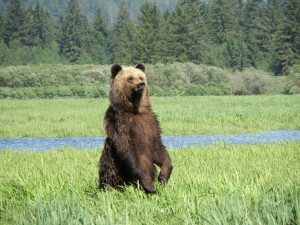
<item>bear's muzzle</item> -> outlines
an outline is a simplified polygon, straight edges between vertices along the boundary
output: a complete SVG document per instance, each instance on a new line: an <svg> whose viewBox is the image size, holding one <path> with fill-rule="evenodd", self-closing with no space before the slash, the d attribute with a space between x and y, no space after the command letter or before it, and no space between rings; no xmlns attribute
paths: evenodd
<svg viewBox="0 0 300 225"><path fill-rule="evenodd" d="M138 84L138 88L140 89L144 89L145 85L145 84L146 83L142 82Z"/></svg>

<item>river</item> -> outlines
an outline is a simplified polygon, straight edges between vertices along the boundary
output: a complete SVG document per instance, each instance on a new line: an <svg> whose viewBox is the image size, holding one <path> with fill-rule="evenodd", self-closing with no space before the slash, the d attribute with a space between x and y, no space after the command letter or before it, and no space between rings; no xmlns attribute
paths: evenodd
<svg viewBox="0 0 300 225"><path fill-rule="evenodd" d="M211 145L215 143L224 143L237 145L241 144L262 143L273 143L295 141L300 142L300 130L276 130L272 131L266 131L256 134L235 134L213 135L170 135L162 136L163 143L166 147L179 148L186 146L204 146ZM38 137L36 138L0 138L0 149L15 150L23 150L36 151L56 149L68 146L79 148L98 148L102 146L105 139L105 137Z"/></svg>

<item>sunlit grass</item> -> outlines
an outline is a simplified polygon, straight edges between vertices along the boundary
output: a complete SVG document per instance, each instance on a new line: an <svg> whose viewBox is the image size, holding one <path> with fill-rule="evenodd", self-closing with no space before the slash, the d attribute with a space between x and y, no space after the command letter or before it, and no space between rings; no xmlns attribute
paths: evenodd
<svg viewBox="0 0 300 225"><path fill-rule="evenodd" d="M266 130L300 130L300 95L290 96L279 95L275 96L213 96L191 97L166 97L162 98L152 97L152 104L154 111L158 114L162 129L164 135L189 134L219 134L242 133L256 133ZM76 136L104 136L103 123L103 117L109 103L107 99L54 99L52 100L0 100L0 137L53 137Z"/></svg>
<svg viewBox="0 0 300 225"><path fill-rule="evenodd" d="M102 149L87 150L83 149L67 148L45 152L9 151L0 151L0 224L170 224L300 224L300 143L292 142L277 144L261 144L236 146L220 144L207 147L172 149L168 149L173 160L174 170L168 185L163 188L156 184L158 191L157 195L147 195L142 191L129 186L122 192L112 191L104 192L97 190L97 164Z"/></svg>

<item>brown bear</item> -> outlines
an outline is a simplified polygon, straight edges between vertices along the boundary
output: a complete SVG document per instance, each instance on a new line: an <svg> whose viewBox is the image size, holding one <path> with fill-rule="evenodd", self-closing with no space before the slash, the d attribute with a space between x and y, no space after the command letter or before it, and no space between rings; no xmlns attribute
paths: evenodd
<svg viewBox="0 0 300 225"><path fill-rule="evenodd" d="M109 93L110 105L106 112L104 119L104 125L107 138L105 139L104 148L99 163L99 188L105 188L107 185L117 189L122 185L139 183L144 189L146 193L156 193L154 183L156 175L156 168L154 164L160 167L160 173L157 180L164 186L167 182L173 169L170 158L161 140L159 123L156 115L151 108L148 92L148 85L145 73L145 67L141 62L134 67L123 68L119 65L113 65L111 68L111 76L112 80Z"/></svg>

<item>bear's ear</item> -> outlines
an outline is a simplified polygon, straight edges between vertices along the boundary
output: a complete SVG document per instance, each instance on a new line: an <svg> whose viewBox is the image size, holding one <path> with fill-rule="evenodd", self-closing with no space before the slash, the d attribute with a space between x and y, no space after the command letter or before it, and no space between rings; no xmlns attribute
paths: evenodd
<svg viewBox="0 0 300 225"><path fill-rule="evenodd" d="M144 72L145 72L145 67L143 63L139 63L134 67L141 70Z"/></svg>
<svg viewBox="0 0 300 225"><path fill-rule="evenodd" d="M113 66L112 64L111 71L111 78L114 79L115 77L118 73L118 72L122 70L122 67L120 65L116 64L114 64Z"/></svg>

